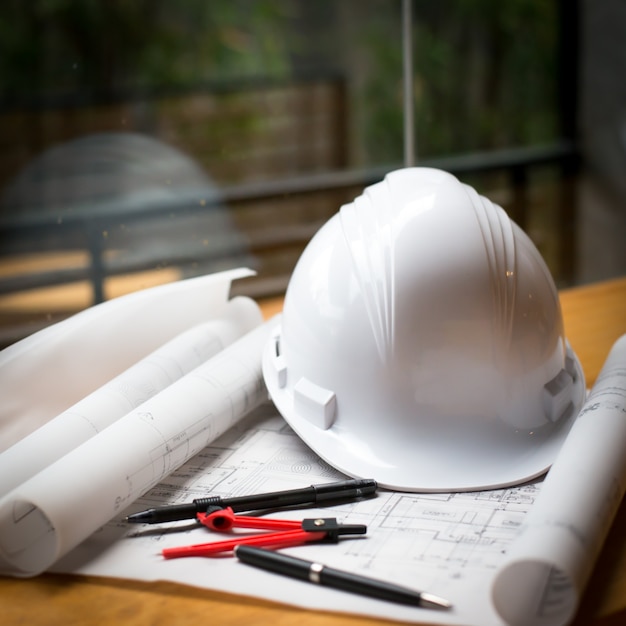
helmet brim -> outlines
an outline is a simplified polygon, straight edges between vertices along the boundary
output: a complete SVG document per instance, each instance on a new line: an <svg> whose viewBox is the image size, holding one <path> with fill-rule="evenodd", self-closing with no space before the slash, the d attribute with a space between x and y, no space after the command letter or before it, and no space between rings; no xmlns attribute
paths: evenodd
<svg viewBox="0 0 626 626"><path fill-rule="evenodd" d="M488 433L492 443L499 438L502 444L485 446L480 433L460 429L445 436L455 439L435 446L431 440L415 438L407 446L401 447L397 439L369 441L355 430L342 429L340 425L334 424L327 429L321 428L297 413L294 407L293 384L287 383L279 386L274 370L275 344L269 340L263 355L263 373L270 397L285 420L301 439L319 456L333 467L345 474L357 478L374 478L381 487L404 492L446 492L473 491L502 488L527 482L545 473L554 461L576 417L585 395L584 378L579 361L572 352L576 373L573 395L575 399L564 416L556 423L547 425L533 431L522 431L503 424L501 433Z"/></svg>

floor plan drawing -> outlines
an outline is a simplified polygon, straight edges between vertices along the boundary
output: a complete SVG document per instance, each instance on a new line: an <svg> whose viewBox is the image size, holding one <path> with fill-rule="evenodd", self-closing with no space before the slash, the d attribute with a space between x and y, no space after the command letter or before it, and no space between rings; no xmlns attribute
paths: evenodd
<svg viewBox="0 0 626 626"><path fill-rule="evenodd" d="M540 482L519 487L485 492L457 493L402 493L379 489L374 497L317 508L297 508L263 512L278 518L335 517L342 522L367 525L366 537L342 540L337 544L318 544L287 549L295 554L312 555L327 564L422 589L453 599L458 612L427 618L444 623L467 623L468 614L476 613L476 593L485 597L481 607L491 607L488 598L490 582L508 546L515 538L520 525L540 490ZM286 424L269 403L256 410L136 501L123 515L167 504L178 504L209 495L234 496L304 487L345 478L309 449ZM246 570L232 558L200 558L165 560L159 555L162 548L221 540L225 535L211 532L190 519L163 525L128 525L121 514L57 564L55 570L146 579L167 579L228 591L249 593L250 589L268 598L295 603L328 602L325 593L331 596L330 609L355 611L350 598L324 589L301 588L293 581L285 580L278 595L258 582L259 573ZM425 619L422 612L373 601L382 616L394 616L407 621ZM492 609L481 608L473 619L476 624L502 624ZM364 606L369 615L377 614L367 601ZM255 577L254 585L242 587L250 576Z"/></svg>

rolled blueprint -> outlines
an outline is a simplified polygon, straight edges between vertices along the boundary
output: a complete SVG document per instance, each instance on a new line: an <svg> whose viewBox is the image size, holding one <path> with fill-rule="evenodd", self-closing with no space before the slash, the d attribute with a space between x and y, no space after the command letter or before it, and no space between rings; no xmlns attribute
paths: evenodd
<svg viewBox="0 0 626 626"><path fill-rule="evenodd" d="M0 501L0 571L17 576L31 576L43 572L61 557L224 432L268 398L261 372L261 351L268 335L269 323L263 323L225 349L12 491Z"/></svg>
<svg viewBox="0 0 626 626"><path fill-rule="evenodd" d="M232 281L255 274L251 270L240 268L174 282L120 296L89 308L42 330L0 351L0 450L5 450L174 337L195 325L224 316Z"/></svg>
<svg viewBox="0 0 626 626"><path fill-rule="evenodd" d="M510 625L539 626L556 626L569 623L576 613L579 601L601 547L626 489L626 334L614 345L587 400L577 418L555 462L543 483L539 497L522 525L520 535L512 545L505 562L496 575L492 591L493 602L501 617Z"/></svg>
<svg viewBox="0 0 626 626"><path fill-rule="evenodd" d="M110 425L220 351L260 323L263 319L260 310L254 301L246 298L236 298L228 302L223 319L215 319L195 326L172 339L17 443L0 455L0 498L4 495Z"/></svg>

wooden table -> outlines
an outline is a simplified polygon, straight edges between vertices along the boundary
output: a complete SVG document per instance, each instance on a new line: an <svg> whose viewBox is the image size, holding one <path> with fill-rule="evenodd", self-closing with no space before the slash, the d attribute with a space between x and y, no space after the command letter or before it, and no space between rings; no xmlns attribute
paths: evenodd
<svg viewBox="0 0 626 626"><path fill-rule="evenodd" d="M69 626L91 624L102 626L138 625L165 626L208 624L237 624L243 626L291 626L296 623L302 626L360 626L394 624L389 622L358 617L301 610L247 597L235 596L169 583L146 583L123 580L63 575L43 575L36 578L24 580L0 578L0 623L10 626L24 624L30 626ZM622 278L562 291L561 299L567 337L581 360L589 387L593 384L614 341L626 331L626 278ZM615 626L626 623L626 500L624 500L596 566L575 622L576 626ZM281 309L282 299L262 301L263 312L267 317Z"/></svg>

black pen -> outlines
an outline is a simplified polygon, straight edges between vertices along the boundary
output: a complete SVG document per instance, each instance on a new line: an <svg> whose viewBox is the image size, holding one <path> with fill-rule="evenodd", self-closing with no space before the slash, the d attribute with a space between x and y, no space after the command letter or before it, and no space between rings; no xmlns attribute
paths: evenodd
<svg viewBox="0 0 626 626"><path fill-rule="evenodd" d="M268 509L299 505L314 505L333 500L352 500L374 494L377 489L377 482L372 479L349 479L342 481L317 485L299 489L232 497L211 496L206 498L195 499L189 503L159 507L150 509L129 515L125 520L131 523L143 523L150 524L196 518L197 513L205 513L210 507L231 508L235 513L260 509Z"/></svg>
<svg viewBox="0 0 626 626"><path fill-rule="evenodd" d="M393 602L425 608L448 609L452 606L450 602L433 594L421 592L380 580L328 567L321 564L265 549L246 545L237 545L234 550L238 559L247 564L276 573L349 592L355 593Z"/></svg>

